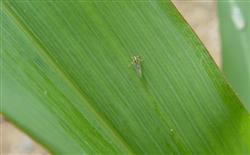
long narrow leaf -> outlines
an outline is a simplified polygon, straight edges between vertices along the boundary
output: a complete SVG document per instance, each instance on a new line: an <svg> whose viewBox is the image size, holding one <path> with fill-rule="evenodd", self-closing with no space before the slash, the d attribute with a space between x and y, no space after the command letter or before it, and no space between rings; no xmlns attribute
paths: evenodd
<svg viewBox="0 0 250 155"><path fill-rule="evenodd" d="M161 154L172 153L176 154L195 153L217 154L222 153L249 153L249 115L237 97L227 83L201 43L170 2L146 1L135 2L131 1L106 2L80 1L69 2L63 1L47 2L33 1L4 1L1 7L2 29L2 52L1 59L3 63L3 108L3 114L55 154L67 153L106 154ZM131 56L139 56L142 61L136 61L129 67L131 63ZM141 76L137 73L141 66Z"/></svg>
<svg viewBox="0 0 250 155"><path fill-rule="evenodd" d="M250 40L250 1L237 1L231 0L229 1L218 1L218 8L220 23L221 33L222 51L223 69L227 78L229 79L229 81L235 89L241 99L250 113L250 44L249 46Z"/></svg>

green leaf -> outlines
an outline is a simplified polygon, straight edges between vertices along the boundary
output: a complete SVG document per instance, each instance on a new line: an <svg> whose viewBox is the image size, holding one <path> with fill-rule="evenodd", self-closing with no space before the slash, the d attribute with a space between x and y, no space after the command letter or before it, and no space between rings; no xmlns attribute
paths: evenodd
<svg viewBox="0 0 250 155"><path fill-rule="evenodd" d="M136 2L130 1L104 2L76 1L72 2L60 1L51 2L47 1L4 1L1 6L1 37L1 55L3 82L1 86L2 90L3 106L1 110L5 116L46 147L54 154L84 153L89 154L164 154L171 153L175 154L194 153L218 154L223 153L249 153L250 123L249 115L244 107L225 80L204 47L188 25L184 21L171 2L149 1L142 1ZM137 75L134 64L130 68L131 56L139 56L143 61L137 65L141 65L142 77Z"/></svg>
<svg viewBox="0 0 250 155"><path fill-rule="evenodd" d="M220 23L221 36L222 47L223 69L227 78L237 93L247 109L250 113L250 45L249 47L250 39L250 1L218 1L218 8Z"/></svg>

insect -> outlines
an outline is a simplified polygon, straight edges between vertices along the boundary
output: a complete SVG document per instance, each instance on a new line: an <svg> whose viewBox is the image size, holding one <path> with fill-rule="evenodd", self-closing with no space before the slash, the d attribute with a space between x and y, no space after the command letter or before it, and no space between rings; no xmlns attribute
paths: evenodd
<svg viewBox="0 0 250 155"><path fill-rule="evenodd" d="M136 72L139 77L142 77L142 72L141 65L142 59L138 56L133 56L131 57L132 61L131 59L131 65L133 65Z"/></svg>

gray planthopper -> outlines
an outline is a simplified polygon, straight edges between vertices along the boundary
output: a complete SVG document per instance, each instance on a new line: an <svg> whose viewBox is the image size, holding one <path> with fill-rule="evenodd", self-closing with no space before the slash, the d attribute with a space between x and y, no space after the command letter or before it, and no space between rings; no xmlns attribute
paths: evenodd
<svg viewBox="0 0 250 155"><path fill-rule="evenodd" d="M132 56L131 59L132 59L131 64L133 65L136 72L139 77L142 77L142 70L141 65L142 59L138 56Z"/></svg>

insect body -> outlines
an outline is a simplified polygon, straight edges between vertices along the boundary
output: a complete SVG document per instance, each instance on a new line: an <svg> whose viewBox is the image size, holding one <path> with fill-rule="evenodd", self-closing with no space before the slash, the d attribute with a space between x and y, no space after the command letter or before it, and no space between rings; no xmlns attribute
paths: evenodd
<svg viewBox="0 0 250 155"><path fill-rule="evenodd" d="M135 70L139 77L142 77L142 73L141 64L142 61L139 56L134 56L130 58L132 59L131 63L134 67Z"/></svg>

